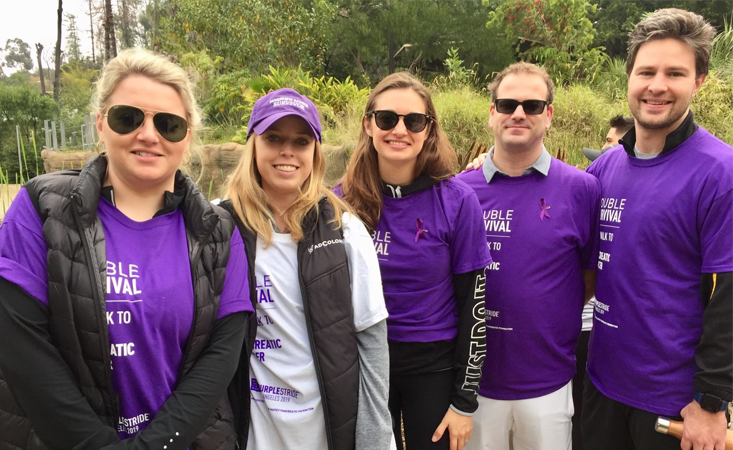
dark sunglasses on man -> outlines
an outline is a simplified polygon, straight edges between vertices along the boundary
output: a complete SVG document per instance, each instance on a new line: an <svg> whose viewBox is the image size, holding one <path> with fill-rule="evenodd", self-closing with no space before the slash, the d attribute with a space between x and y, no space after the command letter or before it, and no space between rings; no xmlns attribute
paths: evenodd
<svg viewBox="0 0 733 450"><path fill-rule="evenodd" d="M188 130L188 122L182 117L175 114L163 112L146 112L137 107L126 105L115 105L110 107L104 117L107 117L109 127L115 132L123 135L131 133L140 127L143 123L147 114L151 114L155 128L162 138L170 142L174 143L182 141L186 137Z"/></svg>
<svg viewBox="0 0 733 450"><path fill-rule="evenodd" d="M495 108L498 113L505 114L513 114L518 106L521 105L525 114L530 115L538 115L542 114L549 102L545 100L528 100L520 101L513 99L496 99L494 102Z"/></svg>
<svg viewBox="0 0 733 450"><path fill-rule="evenodd" d="M416 133L422 132L426 127L429 122L433 120L433 119L430 115L418 113L411 113L402 115L390 110L374 110L366 113L367 118L374 116L377 127L383 130L387 131L396 127L399 121L399 118L402 117L406 129L411 132Z"/></svg>

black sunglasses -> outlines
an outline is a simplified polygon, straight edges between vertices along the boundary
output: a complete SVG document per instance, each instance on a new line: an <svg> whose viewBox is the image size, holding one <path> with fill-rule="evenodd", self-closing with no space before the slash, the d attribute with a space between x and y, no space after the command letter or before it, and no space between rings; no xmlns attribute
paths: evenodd
<svg viewBox="0 0 733 450"><path fill-rule="evenodd" d="M111 107L104 116L107 117L109 128L119 134L128 134L139 128L144 122L146 114L153 114L153 123L158 133L166 140L173 143L179 142L185 138L188 131L188 125L186 119L178 115L164 112L148 113L137 107L126 105L116 105Z"/></svg>
<svg viewBox="0 0 733 450"><path fill-rule="evenodd" d="M400 117L402 117L406 129L411 132L418 133L423 131L429 122L433 120L433 119L430 115L418 113L411 113L402 115L390 110L374 110L366 113L366 117L374 116L377 127L385 131L390 130L397 126Z"/></svg>
<svg viewBox="0 0 733 450"><path fill-rule="evenodd" d="M544 100L530 100L520 101L513 99L496 99L494 102L496 109L496 111L502 114L512 114L516 110L517 106L521 105L525 114L532 115L538 115L542 113L549 102Z"/></svg>

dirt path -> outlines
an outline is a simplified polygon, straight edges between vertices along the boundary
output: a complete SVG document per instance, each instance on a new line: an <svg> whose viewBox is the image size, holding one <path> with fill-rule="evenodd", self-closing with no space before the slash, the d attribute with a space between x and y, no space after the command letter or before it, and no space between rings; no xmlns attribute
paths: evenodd
<svg viewBox="0 0 733 450"><path fill-rule="evenodd" d="M17 194L22 185L17 184L13 184L7 185L0 184L0 220L1 220L13 199Z"/></svg>

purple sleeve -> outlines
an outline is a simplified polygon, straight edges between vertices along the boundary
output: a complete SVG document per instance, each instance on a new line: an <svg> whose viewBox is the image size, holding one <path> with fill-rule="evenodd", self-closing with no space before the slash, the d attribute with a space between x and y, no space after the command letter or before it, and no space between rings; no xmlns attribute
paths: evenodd
<svg viewBox="0 0 733 450"><path fill-rule="evenodd" d="M450 249L451 255L451 265L453 274L460 274L470 272L488 266L492 261L487 244L481 207L475 192L470 192L463 200L455 220L453 239Z"/></svg>
<svg viewBox="0 0 733 450"><path fill-rule="evenodd" d="M700 207L705 209L701 212L702 222L700 228L700 242L702 253L702 273L733 272L733 211L730 207L733 203L733 190L729 190L710 202L701 202Z"/></svg>
<svg viewBox="0 0 733 450"><path fill-rule="evenodd" d="M47 272L46 268L47 248L43 235L43 225L35 210L25 187L21 189L11 204L0 226L0 277L18 286L29 295L48 307L47 291L48 287Z"/></svg>
<svg viewBox="0 0 733 450"><path fill-rule="evenodd" d="M250 299L248 276L248 267L243 240L240 233L235 229L230 241L231 248L230 257L226 269L226 275L220 299L220 304L217 319L221 318L234 313L244 311L253 312L253 308Z"/></svg>
<svg viewBox="0 0 733 450"><path fill-rule="evenodd" d="M584 270L596 270L597 266L597 257L600 244L599 228L600 212L601 189L599 180L594 177L588 183L586 203L588 216L589 220L581 222L581 225L589 227L587 236L587 240L581 249L580 257L581 267Z"/></svg>

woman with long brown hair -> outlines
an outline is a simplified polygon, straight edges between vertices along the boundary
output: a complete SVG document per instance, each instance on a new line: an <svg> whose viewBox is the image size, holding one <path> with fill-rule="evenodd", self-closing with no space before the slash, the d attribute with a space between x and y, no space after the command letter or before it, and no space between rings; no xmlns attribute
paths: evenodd
<svg viewBox="0 0 733 450"><path fill-rule="evenodd" d="M457 166L455 152L438 123L437 114L428 89L408 73L396 73L385 78L374 88L368 100L358 145L337 190L371 230L381 269L385 300L390 315L387 320L390 358L390 405L398 447L402 448L401 423L407 448L461 450L471 435L472 423L471 414L477 409L476 392L485 355L484 300L485 268L491 261L485 241L480 206L475 194L468 186L452 177Z"/></svg>

